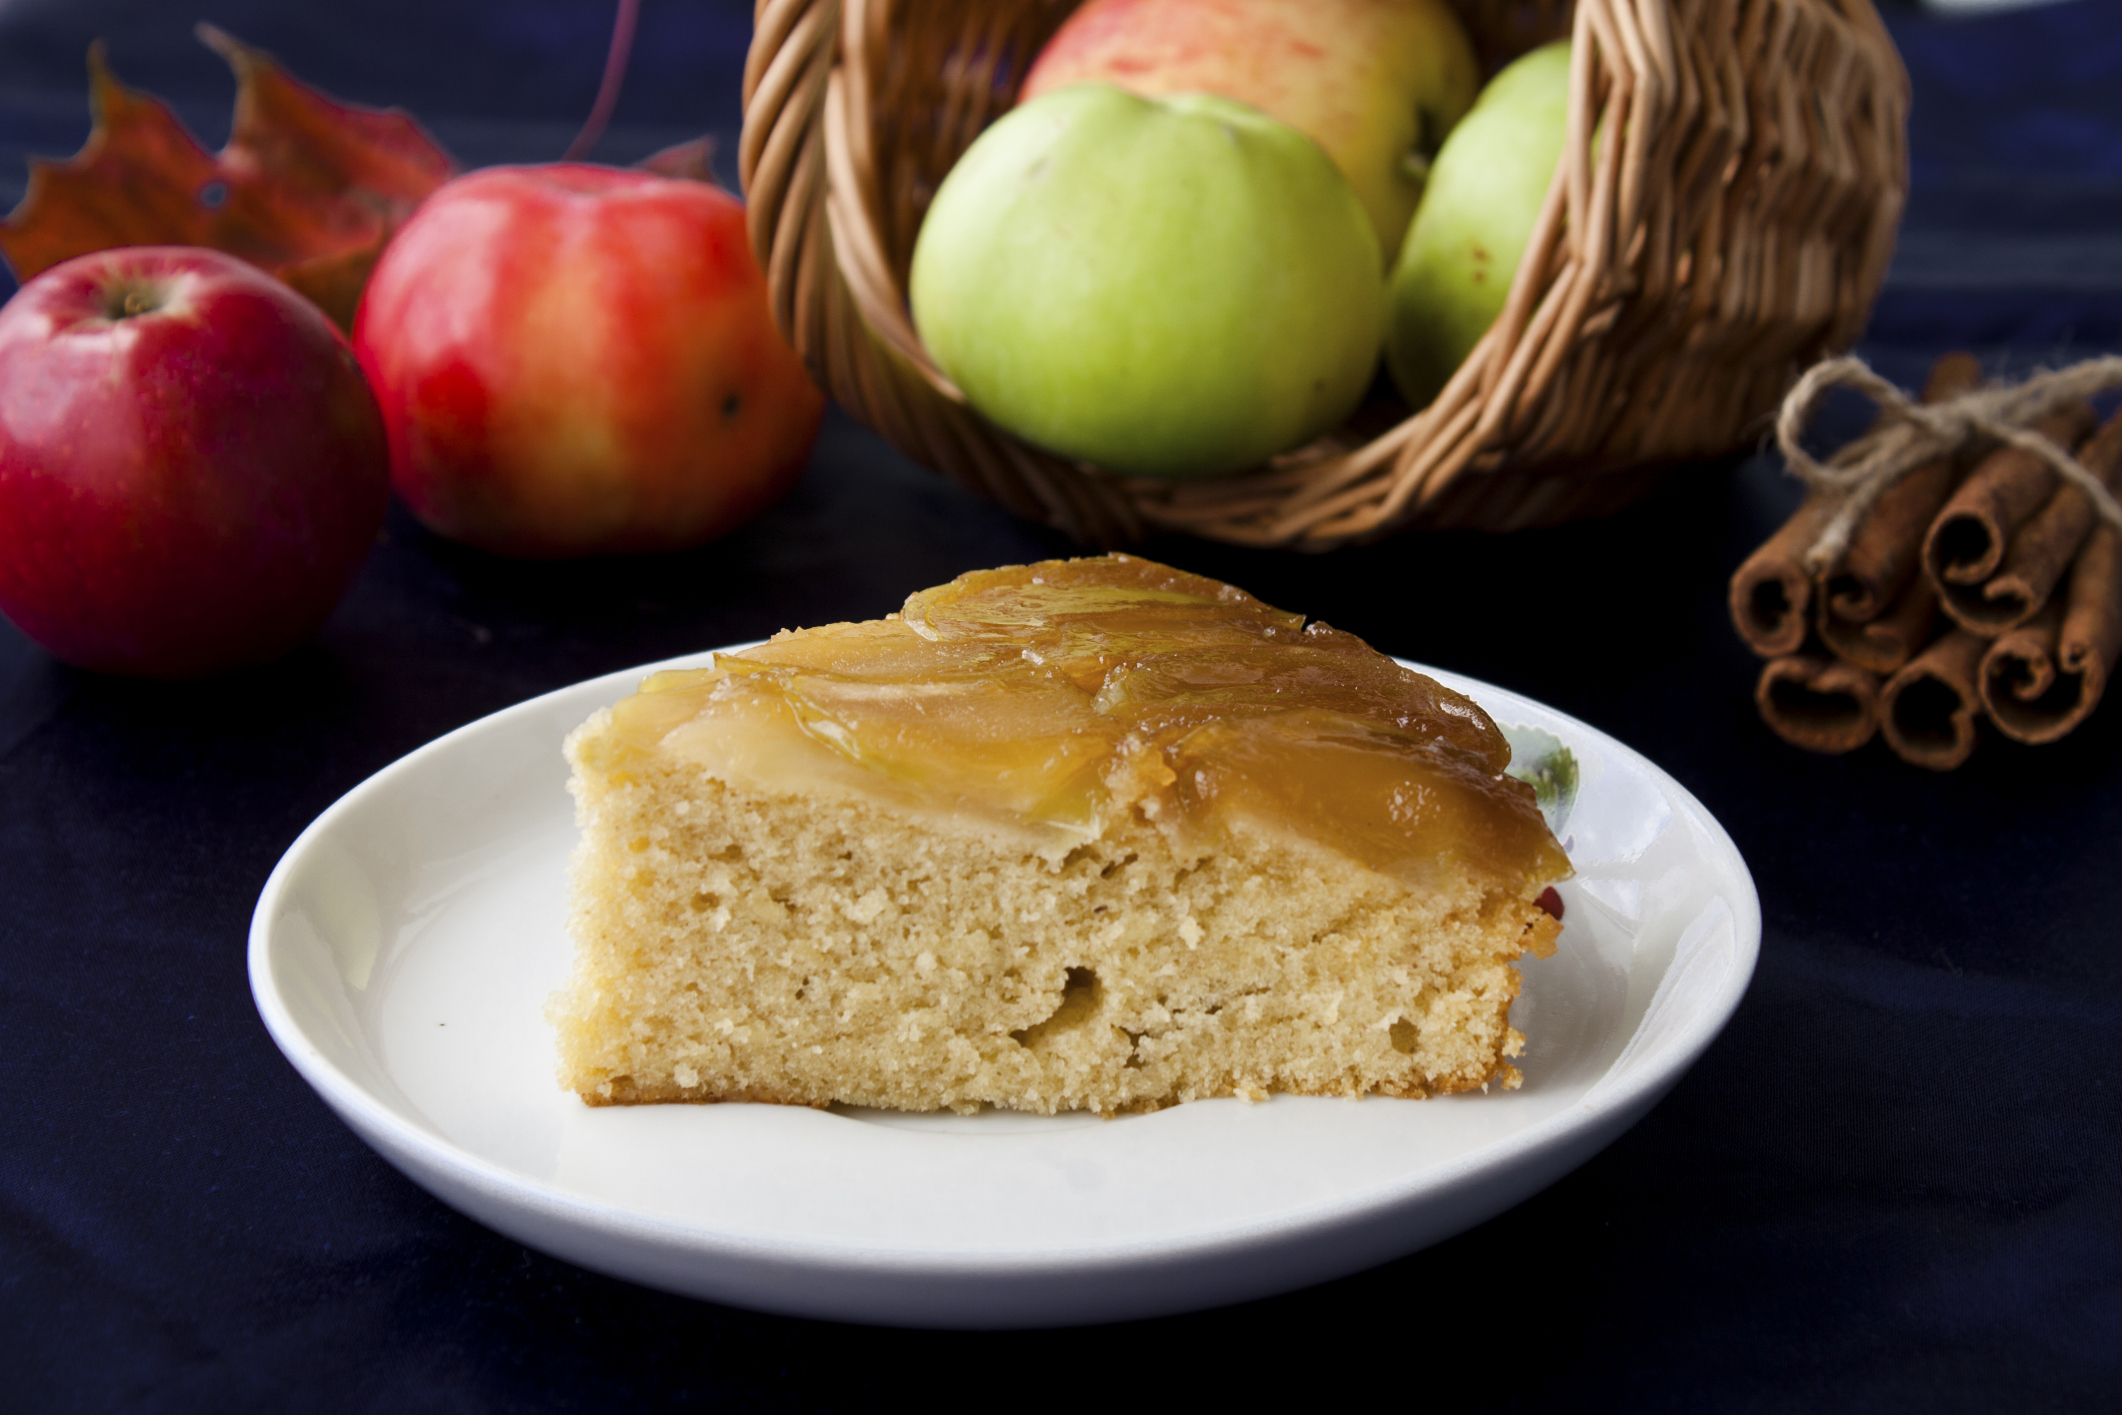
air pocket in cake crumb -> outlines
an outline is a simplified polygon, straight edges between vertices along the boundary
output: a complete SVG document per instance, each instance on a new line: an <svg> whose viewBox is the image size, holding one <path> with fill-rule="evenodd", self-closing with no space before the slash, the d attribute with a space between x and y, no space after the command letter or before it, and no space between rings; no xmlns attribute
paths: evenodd
<svg viewBox="0 0 2122 1415"><path fill-rule="evenodd" d="M1089 968L1071 967L1066 970L1063 992L1056 1010L1044 1021L1011 1034L1012 1038L1028 1048L1034 1049L1059 1036L1075 1030L1089 1020L1097 1010L1101 997L1101 989L1095 973Z"/></svg>

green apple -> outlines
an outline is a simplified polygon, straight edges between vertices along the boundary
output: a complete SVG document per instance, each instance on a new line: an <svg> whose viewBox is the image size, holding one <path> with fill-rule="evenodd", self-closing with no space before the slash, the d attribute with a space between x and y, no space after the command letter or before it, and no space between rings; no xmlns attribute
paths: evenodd
<svg viewBox="0 0 2122 1415"><path fill-rule="evenodd" d="M1358 199L1325 153L1303 134L1243 104L1204 94L1145 99L1104 84L1060 89L1003 116L976 140L942 182L916 242L910 285L912 314L924 345L973 406L1003 429L1055 453L1133 475L1177 479L1207 477L1251 466L1337 426L1366 392L1379 349L1385 293L1374 233Z"/></svg>
<svg viewBox="0 0 2122 1415"><path fill-rule="evenodd" d="M1314 138L1341 167L1372 220L1384 261L1396 254L1422 192L1423 176L1448 131L1468 110L1479 86L1479 68L1471 41L1445 0L1089 0L1053 35L1029 71L1021 94L1026 101L1072 83L1102 80L1146 96L1205 91L1246 102Z"/></svg>
<svg viewBox="0 0 2122 1415"><path fill-rule="evenodd" d="M1570 45L1564 40L1532 51L1497 73L1441 148L1392 275L1386 356L1394 381L1412 406L1423 407L1433 400L1500 314L1560 158L1567 127Z"/></svg>

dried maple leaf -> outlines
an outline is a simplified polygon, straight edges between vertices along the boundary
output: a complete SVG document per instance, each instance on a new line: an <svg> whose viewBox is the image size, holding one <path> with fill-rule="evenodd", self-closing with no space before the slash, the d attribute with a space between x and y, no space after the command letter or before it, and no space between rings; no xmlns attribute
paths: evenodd
<svg viewBox="0 0 2122 1415"><path fill-rule="evenodd" d="M64 162L32 161L27 196L0 228L0 250L21 280L71 257L124 244L189 244L215 247L260 265L318 303L343 328L349 328L370 268L397 226L456 169L451 159L406 112L340 104L298 83L267 54L202 24L198 36L231 63L239 87L229 143L216 155L204 150L163 102L121 85L110 72L99 41L88 53L94 128L80 152Z"/></svg>

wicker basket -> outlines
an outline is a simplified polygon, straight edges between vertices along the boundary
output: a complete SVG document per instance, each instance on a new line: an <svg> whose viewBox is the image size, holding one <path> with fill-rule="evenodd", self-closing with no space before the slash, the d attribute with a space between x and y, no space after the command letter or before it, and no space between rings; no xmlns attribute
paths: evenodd
<svg viewBox="0 0 2122 1415"><path fill-rule="evenodd" d="M1376 399L1340 431L1237 479L1179 485L1128 479L1027 446L983 420L927 357L908 315L905 283L927 200L973 137L1010 106L1028 61L1074 7L1068 0L759 0L746 77L741 163L754 247L768 273L777 321L831 396L910 456L1017 511L1092 543L1123 544L1154 528L1175 528L1235 543L1323 547L1408 526L1512 530L1611 510L1644 491L1674 462L1727 452L1755 435L1801 367L1854 341L1885 272L1906 188L1906 73L1869 0L1581 0L1454 0L1490 67L1566 31L1575 35L1569 129L1563 158L1502 316L1433 404L1417 412Z"/></svg>

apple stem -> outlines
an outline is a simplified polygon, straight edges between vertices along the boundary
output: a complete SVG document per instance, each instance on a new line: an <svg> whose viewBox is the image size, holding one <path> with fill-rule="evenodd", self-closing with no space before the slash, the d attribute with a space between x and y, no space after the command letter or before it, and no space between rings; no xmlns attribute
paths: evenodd
<svg viewBox="0 0 2122 1415"><path fill-rule="evenodd" d="M104 317L115 322L153 312L163 307L167 301L166 292L157 282L149 281L127 280L106 290L103 300Z"/></svg>
<svg viewBox="0 0 2122 1415"><path fill-rule="evenodd" d="M599 89L588 118L562 157L564 161L579 161L587 156L602 136L619 98L629 60L639 9L639 0L619 0L611 40Z"/></svg>

